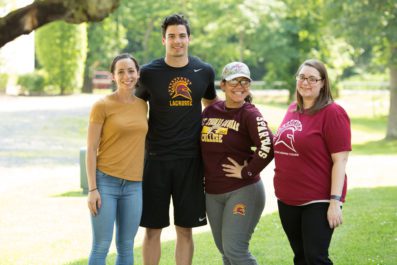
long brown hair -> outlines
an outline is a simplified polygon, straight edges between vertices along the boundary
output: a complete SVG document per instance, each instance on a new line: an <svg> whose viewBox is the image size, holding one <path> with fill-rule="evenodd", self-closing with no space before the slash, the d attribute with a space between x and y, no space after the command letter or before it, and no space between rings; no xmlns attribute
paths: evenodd
<svg viewBox="0 0 397 265"><path fill-rule="evenodd" d="M321 79L322 79L324 84L320 91L319 95L316 99L314 105L307 109L307 113L314 114L320 110L334 101L331 92L330 83L327 71L325 65L321 61L314 59L308 59L302 63L297 72L296 75L299 73L303 66L307 66L315 68L320 74ZM300 112L304 112L303 102L303 98L299 93L297 88L296 93L297 104L296 111Z"/></svg>

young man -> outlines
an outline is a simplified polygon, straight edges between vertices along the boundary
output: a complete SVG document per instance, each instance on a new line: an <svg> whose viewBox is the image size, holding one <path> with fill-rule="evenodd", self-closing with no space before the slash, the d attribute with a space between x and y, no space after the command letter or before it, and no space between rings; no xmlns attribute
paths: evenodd
<svg viewBox="0 0 397 265"><path fill-rule="evenodd" d="M155 265L159 264L161 253L160 239L162 228L169 226L169 206L171 196L173 201L174 213L174 221L177 237L176 242L175 259L177 265L192 265L193 247L192 228L206 225L205 200L203 182L203 171L199 145L201 122L202 100L204 105L208 105L217 100L214 84L215 73L211 66L194 57L188 55L188 47L190 39L190 29L187 21L183 16L175 14L165 18L162 27L162 42L165 47L165 58L157 59L142 67L140 75L140 85L137 91L137 96L149 101L150 110L149 115L149 130L147 138L147 154L144 171L143 182L143 210L141 222L141 226L146 227L145 237L143 243L143 259L145 265Z"/></svg>

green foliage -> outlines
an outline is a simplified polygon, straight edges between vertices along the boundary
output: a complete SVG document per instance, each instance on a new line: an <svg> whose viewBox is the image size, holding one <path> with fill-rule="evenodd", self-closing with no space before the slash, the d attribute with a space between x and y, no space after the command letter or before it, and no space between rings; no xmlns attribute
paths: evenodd
<svg viewBox="0 0 397 265"><path fill-rule="evenodd" d="M84 74L84 83L83 92L92 92L92 81L94 70L109 70L109 66L113 58L122 51L127 44L125 28L119 20L119 11L117 11L101 22L91 23L88 26L87 32L88 44L88 50Z"/></svg>
<svg viewBox="0 0 397 265"><path fill-rule="evenodd" d="M342 36L348 40L355 48L358 55L370 52L375 63L380 64L397 64L397 52L395 48L397 44L397 9L395 0L370 0L366 1L355 0L347 2L337 1L327 1L327 10L326 15L329 20L330 25L333 29L333 34Z"/></svg>
<svg viewBox="0 0 397 265"><path fill-rule="evenodd" d="M87 33L88 37L88 42L89 46L87 60L87 65L97 70L108 70L112 59L127 45L127 41L125 37L126 31L122 24L118 22L118 13L114 13L114 14L107 18L101 22L93 23L89 24Z"/></svg>
<svg viewBox="0 0 397 265"><path fill-rule="evenodd" d="M35 71L35 72L22 75L18 77L17 84L21 86L23 91L28 94L31 95L39 95L44 93L44 90L46 82L46 78L45 73L44 75L42 71Z"/></svg>
<svg viewBox="0 0 397 265"><path fill-rule="evenodd" d="M87 45L86 24L74 25L61 21L51 23L37 30L35 37L37 59L42 67L48 72L49 78L49 84L57 88L60 94L72 93L82 86L83 73L86 56Z"/></svg>
<svg viewBox="0 0 397 265"><path fill-rule="evenodd" d="M5 73L0 73L0 92L4 92L6 88L8 80L8 75Z"/></svg>

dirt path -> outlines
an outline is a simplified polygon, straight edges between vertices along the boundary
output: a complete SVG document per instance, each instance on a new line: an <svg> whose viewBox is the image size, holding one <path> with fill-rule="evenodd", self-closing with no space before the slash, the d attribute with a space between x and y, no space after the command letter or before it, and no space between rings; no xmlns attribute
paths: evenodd
<svg viewBox="0 0 397 265"><path fill-rule="evenodd" d="M86 258L91 244L89 219L85 197L80 195L79 150L85 143L85 131L80 131L81 123L86 123L90 106L100 96L84 95L60 97L8 97L0 96L0 176L1 180L0 191L0 265L33 264L62 264ZM397 156L357 156L353 154L349 159L348 168L349 188L397 185L397 179L395 175L397 171ZM264 214L276 211L276 201L274 196L272 181L274 164L271 164L262 174L266 189L267 200ZM172 227L163 231L163 240L174 239L174 231ZM143 232L140 228L135 245L141 245ZM206 227L195 229L196 233L210 230ZM111 251L115 252L114 245Z"/></svg>

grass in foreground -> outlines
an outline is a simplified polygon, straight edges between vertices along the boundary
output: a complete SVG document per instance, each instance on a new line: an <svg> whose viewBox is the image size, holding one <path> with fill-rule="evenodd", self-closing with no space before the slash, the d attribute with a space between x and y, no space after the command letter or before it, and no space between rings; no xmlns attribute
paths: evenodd
<svg viewBox="0 0 397 265"><path fill-rule="evenodd" d="M330 255L335 264L342 265L350 265L354 264L367 265L377 264L382 265L388 265L397 264L397 187L382 187L369 189L363 188L350 190L343 210L344 214L344 224L335 231L330 249ZM277 265L292 264L293 255L283 231L277 213L262 217L251 242L251 250L258 260L258 264ZM212 236L210 232L195 235L195 252L193 265L215 265L222 264L220 255L213 242ZM161 265L174 265L174 241L162 243L162 252ZM141 248L135 248L135 264L142 265ZM73 262L67 265L80 265L87 264L87 259ZM107 264L114 264L115 254L111 254L108 259Z"/></svg>

